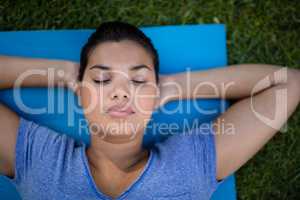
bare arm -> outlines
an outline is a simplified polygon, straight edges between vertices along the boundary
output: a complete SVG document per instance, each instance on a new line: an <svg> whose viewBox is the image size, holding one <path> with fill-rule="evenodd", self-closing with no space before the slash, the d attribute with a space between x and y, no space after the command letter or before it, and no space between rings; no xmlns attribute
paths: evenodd
<svg viewBox="0 0 300 200"><path fill-rule="evenodd" d="M41 59L34 59L0 56L0 89L10 88L13 87L15 82L22 79L22 84L19 86L30 87L34 86L37 87L53 86L60 85L64 86L68 85L67 83L72 77L75 72L76 64L68 61L51 60ZM0 173L9 176L14 176L15 150L17 131L19 124L19 116L14 112L0 103ZM66 76L58 76L58 71L63 71Z"/></svg>
<svg viewBox="0 0 300 200"><path fill-rule="evenodd" d="M0 69L1 73L0 78L0 89L9 88L13 87L17 79L18 80L23 80L21 87L42 87L62 85L63 86L68 86L68 82L76 80L77 68L77 64L69 61L40 59L34 59L17 57L1 56L0 54Z"/></svg>
<svg viewBox="0 0 300 200"><path fill-rule="evenodd" d="M192 98L217 98L234 99L238 100L251 95L257 93L274 85L274 72L286 69L292 73L299 70L284 68L280 66L261 64L242 64L238 65L233 65L226 67L200 71L184 72L166 76L162 76L162 87L164 91L168 91L168 94L164 96L169 100L185 99ZM277 76L276 84L285 82L284 78L280 76ZM259 88L258 86L258 82L260 82ZM262 82L261 82L263 79L266 79ZM254 87L256 87L254 92Z"/></svg>
<svg viewBox="0 0 300 200"><path fill-rule="evenodd" d="M300 70L288 69L277 66L267 65L244 65L230 66L226 68L195 72L192 73L189 81L186 73L176 74L165 78L174 83L169 85L169 91L173 91L171 95L173 99L182 98L217 98L236 99L239 100L213 122L216 135L217 169L217 179L221 180L238 169L259 151L279 130L293 113L300 101ZM227 84L229 87L222 87ZM183 89L187 87L191 90ZM206 84L198 85L205 82ZM182 90L177 88L183 88Z"/></svg>

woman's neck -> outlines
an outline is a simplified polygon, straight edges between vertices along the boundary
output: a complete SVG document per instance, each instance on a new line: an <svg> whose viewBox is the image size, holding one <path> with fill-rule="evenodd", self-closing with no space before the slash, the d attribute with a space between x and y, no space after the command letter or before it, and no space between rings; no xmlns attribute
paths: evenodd
<svg viewBox="0 0 300 200"><path fill-rule="evenodd" d="M125 143L119 144L110 143L103 140L96 136L92 136L91 141L90 147L86 149L86 152L90 166L91 173L96 184L99 190L110 197L115 198L121 195L121 193L133 183L141 173L145 166L149 158L149 151L142 148L142 140L137 140Z"/></svg>
<svg viewBox="0 0 300 200"><path fill-rule="evenodd" d="M136 164L147 157L149 153L147 150L142 147L142 137L137 137L132 140L126 142L118 143L114 143L109 141L103 140L103 138L98 137L95 135L91 135L91 143L89 147L86 151L90 164L97 170L105 169L108 165L113 166L117 169L125 172L130 170Z"/></svg>

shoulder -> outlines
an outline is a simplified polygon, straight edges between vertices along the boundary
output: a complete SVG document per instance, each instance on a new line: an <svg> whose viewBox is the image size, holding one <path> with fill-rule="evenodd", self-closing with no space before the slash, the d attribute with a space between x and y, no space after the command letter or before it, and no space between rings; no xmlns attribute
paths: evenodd
<svg viewBox="0 0 300 200"><path fill-rule="evenodd" d="M209 122L210 123L204 123L200 126L196 128L183 132L179 134L169 136L167 139L162 142L157 143L155 146L156 151L158 155L158 159L162 166L165 166L166 170L171 170L171 171L180 169L180 173L185 177L189 177L189 181L197 184L198 189L206 191L211 192L216 189L219 183L217 182L216 175L216 158L215 137L215 133L213 130L213 124Z"/></svg>
<svg viewBox="0 0 300 200"><path fill-rule="evenodd" d="M215 148L215 143L214 132L212 127L212 123L202 123L198 128L194 128L183 132L171 135L170 135L164 140L155 144L155 148L157 148L160 153L172 154L176 153L178 155L182 155L186 156L188 155L195 156L195 154L199 154L199 153L204 151L204 152L212 150ZM213 152L208 152L211 153L215 153Z"/></svg>
<svg viewBox="0 0 300 200"><path fill-rule="evenodd" d="M75 147L75 140L65 134L60 133L52 129L45 126L39 124L33 121L20 117L16 143L15 162L15 180L17 181L33 175L41 170L50 169L55 166L58 166L59 163L65 163L65 160L70 158Z"/></svg>
<svg viewBox="0 0 300 200"><path fill-rule="evenodd" d="M55 149L49 147L58 147L62 148L66 145L70 146L74 145L75 140L63 133L58 132L53 129L22 117L20 119L17 138L17 143L16 145L20 147L26 148L30 147L32 151L33 150L35 150L46 148L49 152L50 150L55 151Z"/></svg>

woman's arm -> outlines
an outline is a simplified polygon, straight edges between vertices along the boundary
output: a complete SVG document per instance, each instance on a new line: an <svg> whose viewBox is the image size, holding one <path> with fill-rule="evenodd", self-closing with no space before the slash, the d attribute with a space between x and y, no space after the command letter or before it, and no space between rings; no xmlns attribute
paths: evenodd
<svg viewBox="0 0 300 200"><path fill-rule="evenodd" d="M23 83L19 86L26 87L31 87L64 86L69 86L68 83L76 80L76 76L78 69L77 64L70 61L57 60L39 59L26 58L5 56L0 56L0 89L10 88L13 87L17 80L21 80L18 82Z"/></svg>
<svg viewBox="0 0 300 200"><path fill-rule="evenodd" d="M21 86L30 87L32 86L39 87L61 85L65 86L69 85L66 83L76 80L77 67L76 64L68 61L51 60L41 59L33 59L12 57L4 56L0 56L0 89L12 88L17 79L21 81ZM19 116L14 112L0 103L0 174L13 177L14 176L15 154L15 150L18 126L19 126ZM59 71L64 73L64 76L58 76Z"/></svg>
<svg viewBox="0 0 300 200"><path fill-rule="evenodd" d="M274 78L274 74L276 74L276 85L285 82L283 75L285 71L290 73L299 72L299 70L287 68L284 68L280 66L261 64L241 64L239 65L232 65L227 67L207 70L199 71L193 71L178 73L173 75L163 76L163 84L164 91L168 91L168 100L186 99L193 98L214 98L237 99L241 99L260 92L270 87L275 85Z"/></svg>
<svg viewBox="0 0 300 200"><path fill-rule="evenodd" d="M164 78L169 80L169 91L173 91L173 99L180 98L222 98L237 99L239 100L212 122L215 134L216 142L217 164L217 179L223 179L237 170L259 151L280 129L292 114L295 110L300 100L300 71L295 69L288 69L277 66L265 65L239 65L227 67L223 69L219 69L196 72L191 73L191 79L187 80L188 75L183 73ZM221 86L229 83L229 87L223 87ZM206 84L198 86L205 81Z"/></svg>

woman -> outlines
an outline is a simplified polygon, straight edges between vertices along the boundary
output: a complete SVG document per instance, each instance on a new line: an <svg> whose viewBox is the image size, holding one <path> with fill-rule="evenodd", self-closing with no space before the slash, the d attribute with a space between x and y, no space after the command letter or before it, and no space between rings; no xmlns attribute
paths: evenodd
<svg viewBox="0 0 300 200"><path fill-rule="evenodd" d="M91 140L90 146L76 145L73 139L18 116L4 105L0 105L0 160L1 173L11 178L24 200L29 199L141 199L145 200L152 199L208 199L225 177L233 173L251 158L275 134L297 107L300 100L300 71L269 65L240 65L192 73L193 74L181 73L163 77L158 75L158 55L150 40L137 28L126 23L116 22L108 22L102 24L90 37L81 52L80 65L67 61L54 61L0 56L0 89L13 87L17 79L25 72L34 69L45 70L53 66L57 71L63 70L64 74L55 73L54 80L51 84L46 78L48 74L28 76L20 86L56 86L63 82L65 86L71 87L77 94L88 122ZM206 129L195 129L186 134L174 135L148 149L142 147L143 133L154 109L170 100L192 98L233 98L238 101L211 123L207 124ZM221 124L231 124L234 129L229 135ZM287 101L277 102L278 93L280 98Z"/></svg>

